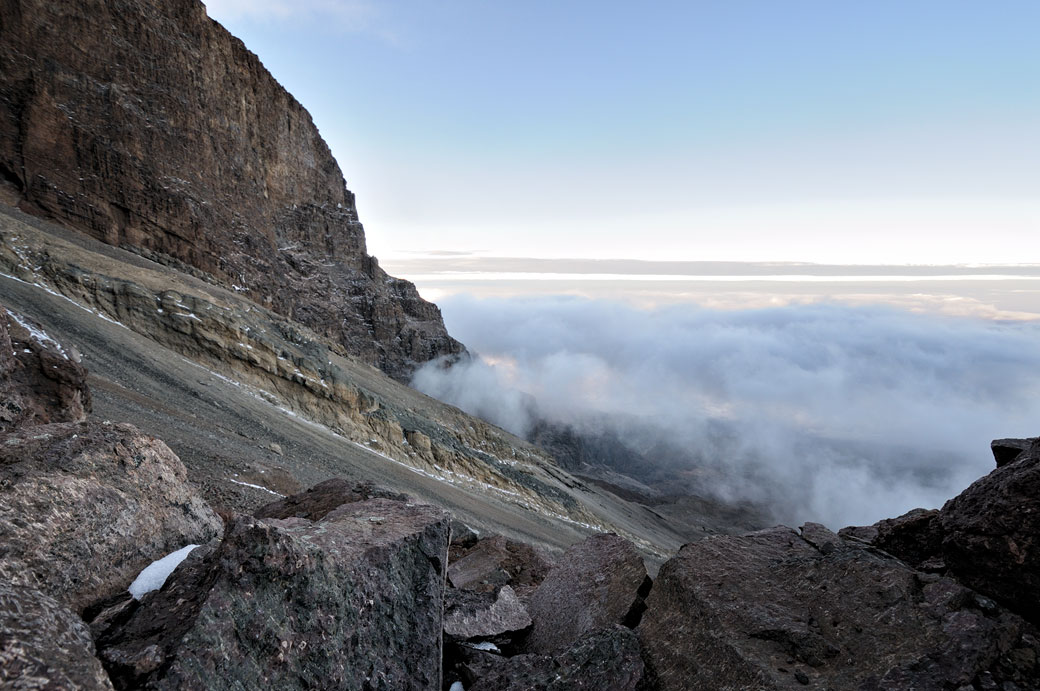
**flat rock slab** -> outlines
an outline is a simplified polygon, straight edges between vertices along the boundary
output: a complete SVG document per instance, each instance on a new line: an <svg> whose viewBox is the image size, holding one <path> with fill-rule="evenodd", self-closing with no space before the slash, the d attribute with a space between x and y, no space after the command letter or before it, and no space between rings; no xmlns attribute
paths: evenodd
<svg viewBox="0 0 1040 691"><path fill-rule="evenodd" d="M542 552L529 545L499 535L479 540L448 566L448 577L454 588L483 591L495 591L498 587L508 584L514 588L538 585L551 569L551 562Z"/></svg>
<svg viewBox="0 0 1040 691"><path fill-rule="evenodd" d="M111 690L112 686L100 662L94 655L94 645L87 625L70 610L54 599L36 590L0 582L0 688L32 690Z"/></svg>
<svg viewBox="0 0 1040 691"><path fill-rule="evenodd" d="M525 607L510 586L503 586L495 597L488 594L450 589L445 599L446 612L444 619L444 633L457 640L471 640L490 639L517 634L531 626L532 621Z"/></svg>
<svg viewBox="0 0 1040 691"><path fill-rule="evenodd" d="M821 688L873 690L983 688L1036 688L1040 675L1036 661L1040 650L1034 626L948 578L919 572L883 552L826 534L822 526L810 525L804 539L797 531L781 527L742 536L715 537L684 546L659 572L638 630L650 679L659 689L784 689Z"/></svg>
<svg viewBox="0 0 1040 691"><path fill-rule="evenodd" d="M470 684L463 683L467 691L529 691L536 689L550 691L568 691L579 689L590 691L635 691L644 679L644 665L640 655L639 642L632 630L622 626L614 626L584 635L569 648L557 656L526 654L504 657L482 651L470 651L462 671Z"/></svg>
<svg viewBox="0 0 1040 691"><path fill-rule="evenodd" d="M143 434L131 425L93 422L30 426L0 437L0 579L37 588L79 613L88 605L124 590L145 565L187 544L207 542L221 534L224 524L188 483L185 466L163 442Z"/></svg>
<svg viewBox="0 0 1040 691"><path fill-rule="evenodd" d="M534 625L525 645L527 652L551 654L565 650L584 634L616 624L636 625L644 607L644 599L652 584L642 559L629 541L613 534L597 534L568 549L526 602Z"/></svg>
<svg viewBox="0 0 1040 691"><path fill-rule="evenodd" d="M101 655L117 688L198 689L433 689L440 686L444 570L449 531L449 515L439 508L383 499L344 504L315 523L302 518L267 519L239 516L232 521L223 541L210 556L187 560L172 574L163 589L144 599L134 615L98 638Z"/></svg>
<svg viewBox="0 0 1040 691"><path fill-rule="evenodd" d="M277 518L282 519L294 517L304 518L311 521L319 520L335 509L344 504L379 498L408 501L407 495L393 492L376 487L369 483L353 483L340 478L334 478L317 484L303 492L275 501L261 507L254 512L256 518Z"/></svg>

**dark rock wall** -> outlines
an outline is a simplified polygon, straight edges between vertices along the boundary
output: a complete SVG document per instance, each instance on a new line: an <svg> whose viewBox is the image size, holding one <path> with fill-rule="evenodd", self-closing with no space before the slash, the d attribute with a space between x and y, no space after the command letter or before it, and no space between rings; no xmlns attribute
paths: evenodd
<svg viewBox="0 0 1040 691"><path fill-rule="evenodd" d="M136 247L156 260L188 265L343 344L351 352L398 378L406 378L416 363L464 350L446 334L437 306L422 300L412 284L388 276L368 254L353 195L307 112L274 79L244 45L206 15L203 5L195 0L87 0L75 3L46 0L0 0L0 182L5 198L34 213L60 221L111 244Z"/></svg>

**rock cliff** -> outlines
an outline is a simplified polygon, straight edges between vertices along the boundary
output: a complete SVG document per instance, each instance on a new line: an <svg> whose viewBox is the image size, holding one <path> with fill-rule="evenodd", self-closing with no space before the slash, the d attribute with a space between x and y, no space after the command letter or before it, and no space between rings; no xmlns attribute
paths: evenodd
<svg viewBox="0 0 1040 691"><path fill-rule="evenodd" d="M304 324L396 378L406 378L416 363L464 351L446 332L436 306L421 299L411 283L388 276L368 253L352 193L306 110L276 82L251 52L208 16L198 0L89 0L73 3L44 0L2 0L0 14L0 198L30 212L64 223L113 245L122 246L240 292L273 311Z"/></svg>

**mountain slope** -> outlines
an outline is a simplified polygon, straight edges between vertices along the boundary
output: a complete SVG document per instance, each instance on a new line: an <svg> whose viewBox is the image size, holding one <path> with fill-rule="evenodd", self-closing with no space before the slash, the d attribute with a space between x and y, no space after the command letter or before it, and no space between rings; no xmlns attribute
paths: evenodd
<svg viewBox="0 0 1040 691"><path fill-rule="evenodd" d="M0 184L3 199L33 214L60 221L112 245L124 247L230 288L344 346L347 351L403 380L419 362L464 351L446 332L437 306L422 300L412 284L386 275L367 251L354 200L336 163L305 109L272 78L253 53L208 16L197 0L89 0L73 3L44 0L1 0L0 5Z"/></svg>

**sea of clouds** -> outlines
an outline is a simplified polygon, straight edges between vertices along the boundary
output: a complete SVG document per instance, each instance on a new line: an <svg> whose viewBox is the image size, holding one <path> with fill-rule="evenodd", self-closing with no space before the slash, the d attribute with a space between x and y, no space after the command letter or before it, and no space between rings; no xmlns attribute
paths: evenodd
<svg viewBox="0 0 1040 691"><path fill-rule="evenodd" d="M726 500L748 500L768 506L777 520L792 523L815 519L835 528L895 516L915 507L937 507L994 467L988 444L992 438L1040 435L1040 323L1004 322L913 313L888 307L818 304L742 310L712 310L684 304L646 311L618 302L570 297L477 298L459 295L439 300L448 329L478 356L447 369L431 363L416 374L413 386L523 436L539 417L587 431L610 429L638 450L666 447L688 455L688 463L701 469L698 490ZM661 463L680 464L671 453L661 455Z"/></svg>

